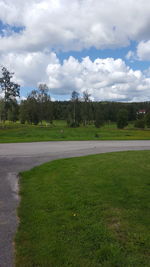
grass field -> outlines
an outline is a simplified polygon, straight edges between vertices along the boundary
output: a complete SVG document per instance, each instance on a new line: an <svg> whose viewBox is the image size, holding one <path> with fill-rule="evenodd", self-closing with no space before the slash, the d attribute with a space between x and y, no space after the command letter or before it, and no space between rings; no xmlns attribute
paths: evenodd
<svg viewBox="0 0 150 267"><path fill-rule="evenodd" d="M149 193L150 179L150 151L138 151L134 152L122 152L112 153L76 158L59 160L48 163L21 174L20 187L21 202L18 212L20 223L16 238L16 267L29 267L33 266L44 267L64 267L68 266L77 267L96 267L100 266L109 267L128 267L149 266L148 250L150 243L149 235L150 231L150 215L149 211L150 197Z"/></svg>
<svg viewBox="0 0 150 267"><path fill-rule="evenodd" d="M6 128L0 127L0 143L18 142L47 141L70 140L150 140L150 129L140 130L134 128L133 125L129 125L126 129L121 130L117 129L115 124L107 124L103 127L99 129L95 128L93 125L85 127L73 128L67 128L65 121L55 121L53 126L46 127L38 126L34 126L15 124L6 124Z"/></svg>

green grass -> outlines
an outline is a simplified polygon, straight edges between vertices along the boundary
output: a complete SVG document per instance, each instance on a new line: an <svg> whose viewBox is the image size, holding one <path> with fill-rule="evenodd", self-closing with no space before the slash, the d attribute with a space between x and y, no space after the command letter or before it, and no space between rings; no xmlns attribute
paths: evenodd
<svg viewBox="0 0 150 267"><path fill-rule="evenodd" d="M64 121L56 121L53 126L46 127L38 126L34 126L15 124L6 124L5 128L0 127L0 143L21 142L51 141L66 140L150 140L150 130L146 129L147 130L138 130L133 128L133 125L129 125L126 129L121 130L117 129L115 124L106 125L99 129L95 128L93 125L85 127L73 128L68 128Z"/></svg>
<svg viewBox="0 0 150 267"><path fill-rule="evenodd" d="M150 197L149 193L150 179L150 151L137 151L135 152L121 152L96 155L78 158L59 160L48 163L21 174L20 187L21 202L18 212L20 223L16 238L16 267L64 267L68 266L77 267L96 267L100 266L109 267L128 267L149 266L148 250L150 243L149 237L150 229L150 217L149 211Z"/></svg>

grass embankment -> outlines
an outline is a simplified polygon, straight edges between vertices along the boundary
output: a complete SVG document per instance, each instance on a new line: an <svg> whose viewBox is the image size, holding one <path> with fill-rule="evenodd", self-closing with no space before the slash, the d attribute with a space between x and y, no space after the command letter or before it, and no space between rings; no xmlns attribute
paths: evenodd
<svg viewBox="0 0 150 267"><path fill-rule="evenodd" d="M90 267L107 266L111 267L134 266L149 266L148 255L150 225L148 209L150 197L149 193L150 177L150 151L127 152L111 153L78 158L59 160L48 163L21 174L20 189L21 201L19 209L20 224L16 238L16 267L30 266L47 267L60 267L64 266L83 267Z"/></svg>
<svg viewBox="0 0 150 267"><path fill-rule="evenodd" d="M134 129L133 125L129 125L126 129L121 130L116 128L115 124L108 124L103 127L99 129L95 128L93 125L85 127L82 126L78 128L71 128L67 127L65 122L61 121L57 121L59 122L54 122L54 125L49 127L22 125L17 124L13 125L7 125L7 129L0 127L0 143L19 142L50 141L54 141L65 140L63 141L72 140L150 140L150 130L146 129L147 130L142 130Z"/></svg>

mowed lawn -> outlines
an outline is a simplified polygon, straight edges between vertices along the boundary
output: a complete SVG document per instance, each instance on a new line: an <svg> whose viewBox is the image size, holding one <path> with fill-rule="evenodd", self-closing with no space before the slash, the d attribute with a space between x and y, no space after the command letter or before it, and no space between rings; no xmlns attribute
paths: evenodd
<svg viewBox="0 0 150 267"><path fill-rule="evenodd" d="M66 122L62 121L55 121L53 125L47 127L45 126L33 126L29 125L11 124L5 125L5 129L1 124L0 129L0 143L21 142L32 142L43 141L76 140L150 140L150 129L141 130L139 129L135 129L131 123L127 128L123 129L117 129L116 124L110 123L112 124L107 124L101 128L97 128L93 125L85 126L87 127L82 126L78 128L71 128L67 127Z"/></svg>
<svg viewBox="0 0 150 267"><path fill-rule="evenodd" d="M110 153L77 158L59 160L48 163L21 174L20 185L20 190L21 202L18 211L20 225L15 239L16 261L16 267L34 266L39 267L64 267L68 266L77 267L89 267L108 266L112 267L131 266L149 266L150 226L150 215L149 211L150 203L150 151L132 151L124 152Z"/></svg>

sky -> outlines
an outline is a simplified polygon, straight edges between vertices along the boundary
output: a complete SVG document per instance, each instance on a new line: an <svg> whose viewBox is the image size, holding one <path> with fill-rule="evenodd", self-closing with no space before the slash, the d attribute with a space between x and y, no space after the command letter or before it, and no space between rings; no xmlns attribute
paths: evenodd
<svg viewBox="0 0 150 267"><path fill-rule="evenodd" d="M70 99L72 91L77 91L82 98L84 90L90 94L93 101L110 101L131 102L150 101L150 1L148 0L81 0L28 0L24 1L20 0L0 0L0 65L4 66L14 73L13 80L21 85L21 98L25 98L32 90L37 88L40 82L48 85L52 99L57 100L66 100Z"/></svg>

